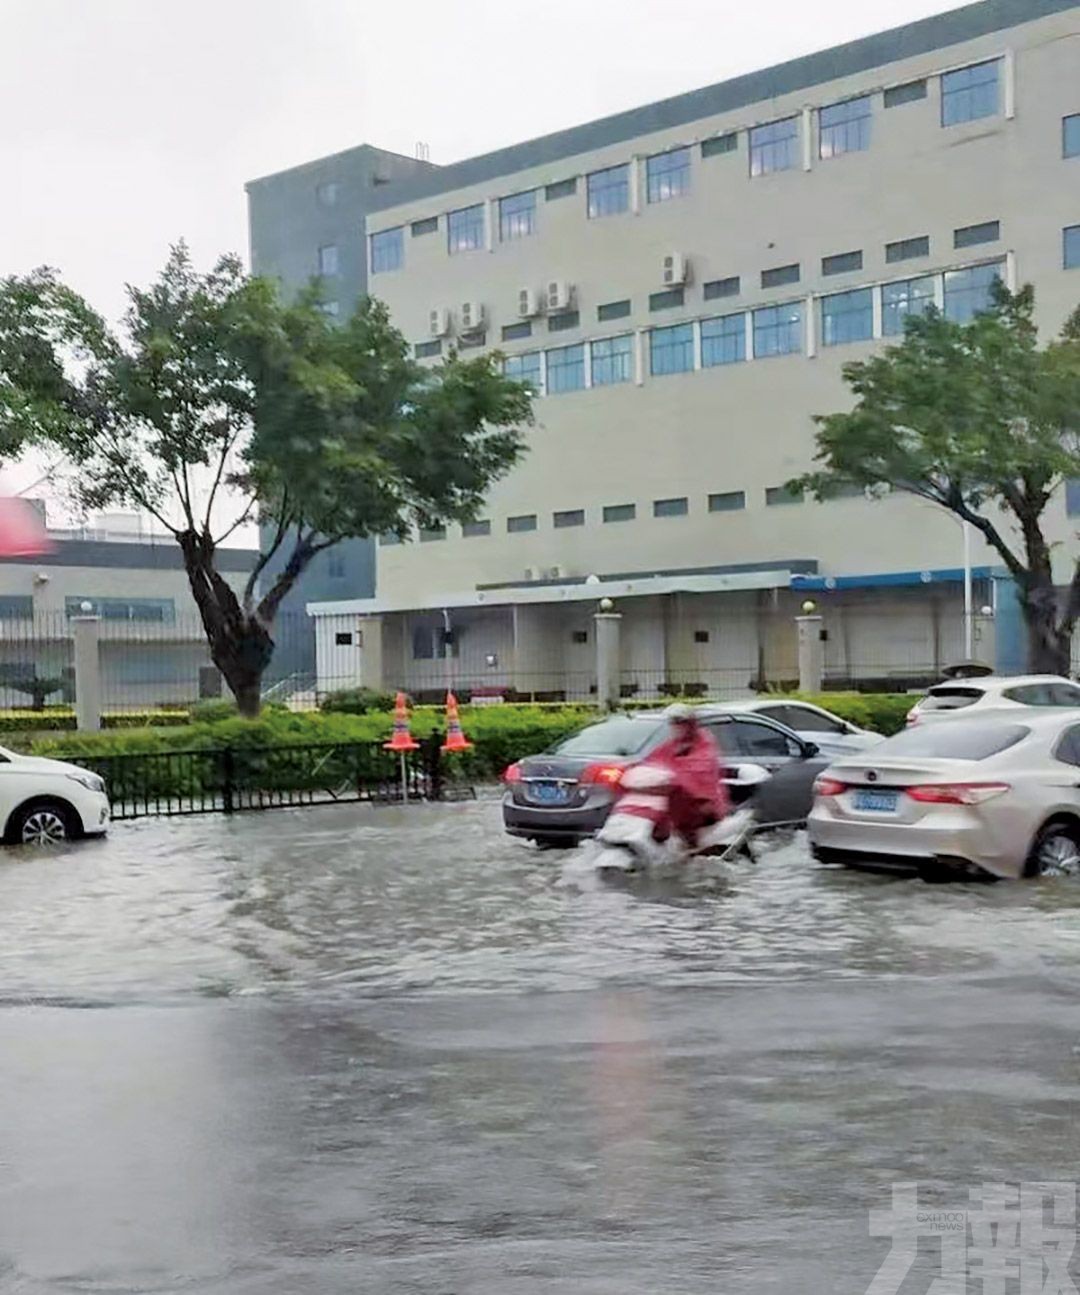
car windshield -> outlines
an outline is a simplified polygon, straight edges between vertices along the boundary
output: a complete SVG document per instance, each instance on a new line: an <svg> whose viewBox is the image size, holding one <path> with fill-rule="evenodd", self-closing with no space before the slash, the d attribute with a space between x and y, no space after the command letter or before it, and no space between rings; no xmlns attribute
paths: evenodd
<svg viewBox="0 0 1080 1295"><path fill-rule="evenodd" d="M888 740L878 748L876 753L884 758L907 757L980 761L1004 751L1018 743L1030 734L1030 728L1020 725L1006 725L957 720L944 724L910 729Z"/></svg>
<svg viewBox="0 0 1080 1295"><path fill-rule="evenodd" d="M590 726L553 745L550 749L551 753L568 756L632 756L638 754L656 734L664 723L662 719L636 719L628 717L616 717Z"/></svg>
<svg viewBox="0 0 1080 1295"><path fill-rule="evenodd" d="M969 687L941 686L931 689L922 702L922 709L931 710L959 709L973 704L983 697L983 690Z"/></svg>

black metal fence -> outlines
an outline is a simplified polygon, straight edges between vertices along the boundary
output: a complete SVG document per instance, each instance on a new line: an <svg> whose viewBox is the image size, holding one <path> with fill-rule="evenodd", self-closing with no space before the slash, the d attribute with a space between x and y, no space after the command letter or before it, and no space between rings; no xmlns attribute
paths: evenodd
<svg viewBox="0 0 1080 1295"><path fill-rule="evenodd" d="M387 804L409 800L469 799L475 794L472 786L445 778L439 743L430 741L405 757L403 786L401 757L374 743L205 749L76 758L71 761L96 772L106 780L114 819L244 811L355 802Z"/></svg>

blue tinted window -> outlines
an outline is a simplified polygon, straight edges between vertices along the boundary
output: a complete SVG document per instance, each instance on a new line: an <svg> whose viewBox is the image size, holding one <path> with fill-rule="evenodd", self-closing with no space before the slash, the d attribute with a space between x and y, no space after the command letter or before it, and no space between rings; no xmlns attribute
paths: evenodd
<svg viewBox="0 0 1080 1295"><path fill-rule="evenodd" d="M1080 267L1080 226L1073 226L1065 229L1063 234L1064 246L1064 268L1069 269Z"/></svg>
<svg viewBox="0 0 1080 1295"><path fill-rule="evenodd" d="M746 359L746 328L745 313L740 313L701 321L702 367L709 367L740 362Z"/></svg>
<svg viewBox="0 0 1080 1295"><path fill-rule="evenodd" d="M871 289L859 289L822 298L821 307L823 345L830 346L871 339L873 335L873 298Z"/></svg>
<svg viewBox="0 0 1080 1295"><path fill-rule="evenodd" d="M1066 495L1066 510L1069 517L1080 516L1080 478L1070 478L1065 481Z"/></svg>
<svg viewBox="0 0 1080 1295"><path fill-rule="evenodd" d="M372 234L370 240L370 261L372 274L402 269L404 257L403 246L403 227L398 227Z"/></svg>
<svg viewBox="0 0 1080 1295"><path fill-rule="evenodd" d="M587 176L587 197L588 217L593 218L616 214L627 211L629 207L629 164L625 164L592 173Z"/></svg>
<svg viewBox="0 0 1080 1295"><path fill-rule="evenodd" d="M1080 113L1063 118L1063 156L1067 158L1080 156Z"/></svg>
<svg viewBox="0 0 1080 1295"><path fill-rule="evenodd" d="M337 275L339 271L339 254L337 245L326 245L320 247L318 251L319 274L328 277Z"/></svg>
<svg viewBox="0 0 1080 1295"><path fill-rule="evenodd" d="M754 355L758 358L801 352L803 344L802 307L799 302L786 305L757 309L753 313Z"/></svg>
<svg viewBox="0 0 1080 1295"><path fill-rule="evenodd" d="M650 334L650 372L654 375L663 375L691 371L694 367L694 347L693 326L689 324L681 324L665 328L654 329Z"/></svg>
<svg viewBox="0 0 1080 1295"><path fill-rule="evenodd" d="M944 313L953 322L968 323L976 314L986 312L993 307L992 286L1001 276L1001 261L993 264L947 272L944 277Z"/></svg>
<svg viewBox="0 0 1080 1295"><path fill-rule="evenodd" d="M547 351L547 394L556 394L584 389L585 383L585 361L584 344L580 343L576 345L554 349Z"/></svg>
<svg viewBox="0 0 1080 1295"><path fill-rule="evenodd" d="M448 241L448 250L450 254L471 250L479 250L485 246L485 217L483 204L477 204L466 208L450 212L447 217Z"/></svg>
<svg viewBox="0 0 1080 1295"><path fill-rule="evenodd" d="M999 74L1000 60L994 60L945 73L941 77L941 109L943 126L949 126L995 115L999 112Z"/></svg>
<svg viewBox="0 0 1080 1295"><path fill-rule="evenodd" d="M750 145L750 173L754 176L795 168L799 165L799 129L798 118L794 117L752 128L749 133Z"/></svg>
<svg viewBox="0 0 1080 1295"><path fill-rule="evenodd" d="M821 109L819 113L819 154L822 159L828 159L846 153L867 150L870 145L872 115L871 100L868 95Z"/></svg>
<svg viewBox="0 0 1080 1295"><path fill-rule="evenodd" d="M630 334L618 337L600 340L592 343L591 352L591 378L593 386L608 385L629 382L633 379L633 339Z"/></svg>
<svg viewBox="0 0 1080 1295"><path fill-rule="evenodd" d="M541 356L539 351L533 351L506 357L504 361L504 374L512 379L529 384L534 391L539 392L541 387Z"/></svg>
<svg viewBox="0 0 1080 1295"><path fill-rule="evenodd" d="M510 241L530 236L535 232L536 191L529 191L500 199L499 206L500 237L501 241Z"/></svg>
<svg viewBox="0 0 1080 1295"><path fill-rule="evenodd" d="M175 618L175 606L172 598L88 598L80 596L68 596L65 600L65 611L68 616L92 615L111 621L173 622ZM89 603L89 610L83 605Z"/></svg>
<svg viewBox="0 0 1080 1295"><path fill-rule="evenodd" d="M904 322L908 316L925 314L935 301L935 280L932 276L885 284L882 289L882 330L884 336L901 336L904 331Z"/></svg>
<svg viewBox="0 0 1080 1295"><path fill-rule="evenodd" d="M648 158L646 165L647 179L647 197L649 203L663 202L689 192L690 186L690 148L680 148Z"/></svg>

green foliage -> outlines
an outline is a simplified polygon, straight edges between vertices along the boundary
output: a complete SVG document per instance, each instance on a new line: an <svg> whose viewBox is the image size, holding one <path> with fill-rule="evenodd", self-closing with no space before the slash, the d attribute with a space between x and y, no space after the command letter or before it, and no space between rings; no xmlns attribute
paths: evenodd
<svg viewBox="0 0 1080 1295"><path fill-rule="evenodd" d="M320 701L320 710L325 713L366 714L372 712L393 712L397 698L394 693L362 687L329 693Z"/></svg>
<svg viewBox="0 0 1080 1295"><path fill-rule="evenodd" d="M908 694L873 694L843 693L797 694L792 697L810 702L827 710L858 727L890 736L903 730L908 713L919 697Z"/></svg>
<svg viewBox="0 0 1080 1295"><path fill-rule="evenodd" d="M198 702L192 706L189 713L191 721L201 723L210 723L234 717L239 713L235 702L222 699L209 699Z"/></svg>
<svg viewBox="0 0 1080 1295"><path fill-rule="evenodd" d="M64 687L64 679L58 676L50 677L27 675L8 679L4 682L6 687L31 696L33 711L44 712L47 698Z"/></svg>

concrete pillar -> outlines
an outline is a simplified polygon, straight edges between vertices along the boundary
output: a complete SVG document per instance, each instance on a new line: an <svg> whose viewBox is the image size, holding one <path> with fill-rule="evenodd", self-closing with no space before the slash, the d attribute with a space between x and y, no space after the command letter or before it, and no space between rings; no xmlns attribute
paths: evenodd
<svg viewBox="0 0 1080 1295"><path fill-rule="evenodd" d="M798 643L799 691L809 693L816 693L822 690L824 666L823 618L817 614L806 614L796 618Z"/></svg>
<svg viewBox="0 0 1080 1295"><path fill-rule="evenodd" d="M621 614L609 611L602 611L594 614L597 676L597 703L602 709L613 710L618 706L620 695L620 650Z"/></svg>
<svg viewBox="0 0 1080 1295"><path fill-rule="evenodd" d="M73 619L74 657L76 700L75 704L77 728L82 731L98 731L101 726L101 675L99 651L99 618L92 616L80 616Z"/></svg>

